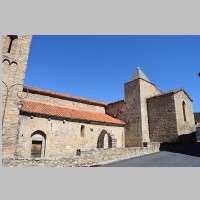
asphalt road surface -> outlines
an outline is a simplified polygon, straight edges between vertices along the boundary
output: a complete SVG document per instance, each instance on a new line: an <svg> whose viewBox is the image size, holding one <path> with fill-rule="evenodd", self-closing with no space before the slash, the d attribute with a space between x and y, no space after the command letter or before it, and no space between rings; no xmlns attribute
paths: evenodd
<svg viewBox="0 0 200 200"><path fill-rule="evenodd" d="M200 150L199 146L195 145L197 146L191 148L185 149L179 149L181 148L171 151L163 151L143 156L124 160L122 161L115 162L108 164L100 166L103 167L200 167Z"/></svg>

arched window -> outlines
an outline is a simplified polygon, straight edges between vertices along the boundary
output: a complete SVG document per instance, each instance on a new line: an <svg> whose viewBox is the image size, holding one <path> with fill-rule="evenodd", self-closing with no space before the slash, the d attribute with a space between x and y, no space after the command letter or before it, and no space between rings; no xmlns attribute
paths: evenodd
<svg viewBox="0 0 200 200"><path fill-rule="evenodd" d="M83 124L81 127L81 137L84 137L85 130L85 126Z"/></svg>
<svg viewBox="0 0 200 200"><path fill-rule="evenodd" d="M182 103L183 115L185 123L186 121L186 109L185 111L186 105L184 101Z"/></svg>

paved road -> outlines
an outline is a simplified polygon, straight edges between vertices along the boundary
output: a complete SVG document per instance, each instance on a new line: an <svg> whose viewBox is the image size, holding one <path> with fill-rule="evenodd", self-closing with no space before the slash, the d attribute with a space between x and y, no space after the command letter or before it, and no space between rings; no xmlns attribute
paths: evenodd
<svg viewBox="0 0 200 200"><path fill-rule="evenodd" d="M125 160L103 165L100 167L200 167L200 158L199 156L189 155L181 153L165 151L160 152L143 156Z"/></svg>

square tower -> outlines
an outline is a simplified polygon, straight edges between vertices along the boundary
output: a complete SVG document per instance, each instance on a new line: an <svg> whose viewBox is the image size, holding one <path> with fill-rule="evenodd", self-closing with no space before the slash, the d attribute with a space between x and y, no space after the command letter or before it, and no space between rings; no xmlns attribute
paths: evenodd
<svg viewBox="0 0 200 200"><path fill-rule="evenodd" d="M17 138L18 136L19 112L17 108L17 103L19 102L18 93L22 91L24 82L25 75L28 59L30 48L32 36L28 35L6 35L2 37L2 157L14 157Z"/></svg>
<svg viewBox="0 0 200 200"><path fill-rule="evenodd" d="M147 110L147 98L161 93L159 89L153 84L150 81L147 77L141 70L139 67L138 67L132 78L131 78L129 82L125 83L125 89L126 115L125 120L126 124L125 129L125 146L128 147L142 147L144 142L150 142L149 135L148 113Z"/></svg>

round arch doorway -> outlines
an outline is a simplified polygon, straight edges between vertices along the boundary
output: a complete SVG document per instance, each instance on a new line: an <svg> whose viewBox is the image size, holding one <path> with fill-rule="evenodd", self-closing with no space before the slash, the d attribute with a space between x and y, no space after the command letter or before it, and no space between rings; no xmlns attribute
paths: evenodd
<svg viewBox="0 0 200 200"><path fill-rule="evenodd" d="M112 135L105 130L102 130L100 134L99 135L97 143L97 148L112 148L116 147L116 140L113 135Z"/></svg>
<svg viewBox="0 0 200 200"><path fill-rule="evenodd" d="M31 158L38 158L45 157L46 141L46 134L44 132L40 131L35 131L35 132L31 134Z"/></svg>

